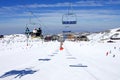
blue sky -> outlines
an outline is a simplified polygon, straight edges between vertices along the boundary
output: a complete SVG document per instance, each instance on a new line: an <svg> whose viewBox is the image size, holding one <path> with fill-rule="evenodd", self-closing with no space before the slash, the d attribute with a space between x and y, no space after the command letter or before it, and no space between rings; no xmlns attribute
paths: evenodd
<svg viewBox="0 0 120 80"><path fill-rule="evenodd" d="M56 33L61 32L68 29L74 32L77 31L77 32L86 31L91 31L93 32L106 30L108 29L120 27L120 0L0 0L0 34L7 34L18 33L22 33L26 30L25 29L26 26L30 28L30 30L40 27L42 28L44 33ZM63 25L62 22L62 15L66 14L68 12L68 9L70 9L69 12L70 11L76 14L77 16L77 24L73 25ZM34 25L29 23L31 19L31 23L35 23ZM70 8L70 4L72 4L72 9L71 9ZM70 26L67 28L65 28L65 26Z"/></svg>

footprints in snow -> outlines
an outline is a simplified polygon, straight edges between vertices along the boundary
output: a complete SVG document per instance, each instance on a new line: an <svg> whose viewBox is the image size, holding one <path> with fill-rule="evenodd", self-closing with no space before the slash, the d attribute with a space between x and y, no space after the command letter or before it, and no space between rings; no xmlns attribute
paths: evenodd
<svg viewBox="0 0 120 80"><path fill-rule="evenodd" d="M40 61L50 61L52 59L48 59L47 58L43 59L37 59Z"/></svg>
<svg viewBox="0 0 120 80"><path fill-rule="evenodd" d="M48 58L42 58L38 59L38 61L50 61L52 59ZM56 55L54 54L58 54L59 50L56 50L55 52L49 55L48 56L52 57Z"/></svg>
<svg viewBox="0 0 120 80"><path fill-rule="evenodd" d="M67 57L67 59L76 59L78 58L72 57Z"/></svg>
<svg viewBox="0 0 120 80"><path fill-rule="evenodd" d="M68 66L70 67L87 67L89 66L79 63L77 64L72 64ZM68 51L66 51L68 55L65 55L69 57L65 58L71 60L76 60L77 58L72 56Z"/></svg>
<svg viewBox="0 0 120 80"><path fill-rule="evenodd" d="M71 67L89 67L87 65L79 64L76 64L72 65L68 65Z"/></svg>

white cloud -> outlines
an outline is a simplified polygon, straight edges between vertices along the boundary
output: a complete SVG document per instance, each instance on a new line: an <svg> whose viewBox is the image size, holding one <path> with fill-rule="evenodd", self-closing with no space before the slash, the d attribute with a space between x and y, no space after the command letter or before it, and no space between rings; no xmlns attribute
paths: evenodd
<svg viewBox="0 0 120 80"><path fill-rule="evenodd" d="M110 5L119 5L120 4L120 0L88 0L84 1L79 1L75 3L77 4L81 4L78 6L82 5L80 6L104 6L109 4Z"/></svg>
<svg viewBox="0 0 120 80"><path fill-rule="evenodd" d="M57 23L61 24L61 18L63 14L67 12L67 11L63 9L64 10L55 10L53 9L49 10L51 9L47 10L49 9L43 10L38 10L40 9L38 8L49 7L47 8L52 7L65 7L69 6L70 3L69 2L65 2L65 3L47 4L37 4L25 5L21 5L4 7L0 8L0 12L1 16L0 17L7 17L16 18L12 20L17 21L19 21L20 18L20 23L25 21L25 19L27 23L30 15L31 16L35 19L32 19L32 21L38 21L35 18L35 16L39 18L39 20L43 22L45 24L55 25L54 24L54 23L59 24ZM113 9L109 10L101 9L102 10L96 9L89 9L91 10L84 9L80 9L78 10L79 9L72 11L75 12L78 18L78 20L82 21L83 19L83 21L88 20L94 20L98 19L99 21L99 19L104 20L110 20L114 19L112 20L119 19L120 17L120 10L111 10ZM85 0L87 1L80 1L72 3L72 5L77 7L82 6L104 6L106 4L119 4L120 2L120 1L115 2L115 1L102 2L98 1L89 1ZM26 10L26 8L29 8L32 12L33 10L33 15L31 15L29 11ZM19 17L18 19L15 17ZM37 7L38 9L36 9Z"/></svg>
<svg viewBox="0 0 120 80"><path fill-rule="evenodd" d="M120 4L120 0L110 0L105 3L108 4L119 5Z"/></svg>
<svg viewBox="0 0 120 80"><path fill-rule="evenodd" d="M66 2L62 3L50 4L37 4L39 3L34 4L24 5L10 6L5 6L0 8L0 12L9 11L15 11L25 9L31 9L42 8L46 7L49 8L52 7L50 8L61 7L69 7L71 5L74 7L79 7L83 6L87 7L88 5L88 7L93 6L104 6L109 4L110 5L116 5L120 4L120 0L107 0L109 1L100 0L96 1L98 0L85 0L87 1L80 0L82 1L72 2L74 3Z"/></svg>
<svg viewBox="0 0 120 80"><path fill-rule="evenodd" d="M51 4L36 4L38 3L34 4L24 5L10 6L5 6L0 8L0 10L17 10L23 8L21 9L25 8L23 9L28 8L37 8L50 7L66 7L71 5L74 6L78 7L83 6L103 6L103 3L102 3L98 1L97 2L95 1L80 1L72 3L68 2L61 3ZM115 4L120 3L120 1L118 2L119 1L115 2L107 2L107 4L111 4L109 3L113 4L111 3ZM105 3L105 2L104 1L104 3Z"/></svg>
<svg viewBox="0 0 120 80"><path fill-rule="evenodd" d="M34 4L22 6L18 6L21 7L25 7L32 8L36 8L49 7L66 7L71 5L74 6L78 7L83 6L104 6L109 4L110 5L116 5L120 4L120 0L107 0L109 1L101 0L96 1L98 0L88 0L84 1L79 1L70 3L70 2L59 3L53 4L36 4L38 3Z"/></svg>

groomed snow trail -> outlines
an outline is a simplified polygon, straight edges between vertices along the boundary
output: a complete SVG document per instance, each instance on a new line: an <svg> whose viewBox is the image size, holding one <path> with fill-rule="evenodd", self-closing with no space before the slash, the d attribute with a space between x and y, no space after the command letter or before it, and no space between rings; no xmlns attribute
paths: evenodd
<svg viewBox="0 0 120 80"><path fill-rule="evenodd" d="M118 80L120 79L120 69L119 71L120 65L120 52L118 48L120 46L117 44L110 44L100 43L80 42L75 42L65 41L63 45L64 50L59 50L60 44L60 43L56 41L54 42L43 42L43 44L40 40L40 42L31 42L30 41L29 46L25 46L26 43L24 42L20 43L14 43L14 45L9 46L8 44L7 47L9 50L3 48L4 46L0 49L0 66L1 64L0 71L0 76L7 72L11 70L19 70L23 69L28 68L38 71L33 74L29 74L24 76L20 78L13 78L15 77L14 75L3 78L0 78L0 80L68 80L66 79L73 80ZM107 56L106 55L107 50L112 52ZM118 47L116 48L118 49L114 49L114 46ZM114 53L117 56L113 57ZM71 65L75 65L73 67L69 66ZM82 67L85 66L87 67Z"/></svg>

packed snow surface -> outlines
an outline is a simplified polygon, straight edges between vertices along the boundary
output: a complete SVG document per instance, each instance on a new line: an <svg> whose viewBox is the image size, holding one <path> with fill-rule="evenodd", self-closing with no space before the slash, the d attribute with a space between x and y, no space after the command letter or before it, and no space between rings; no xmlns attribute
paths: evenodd
<svg viewBox="0 0 120 80"><path fill-rule="evenodd" d="M6 38L0 40L0 80L120 80L120 42L112 43L102 43L90 41L91 42L77 42L65 41L63 44L63 50L60 50L60 43L56 41L45 42L39 39L29 39L28 42L28 47L25 36L21 35L19 35L20 37L17 36L15 39L13 36L11 40L11 37L6 36Z"/></svg>

